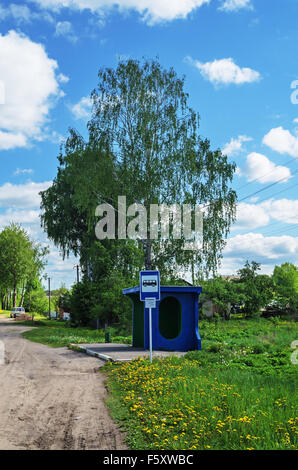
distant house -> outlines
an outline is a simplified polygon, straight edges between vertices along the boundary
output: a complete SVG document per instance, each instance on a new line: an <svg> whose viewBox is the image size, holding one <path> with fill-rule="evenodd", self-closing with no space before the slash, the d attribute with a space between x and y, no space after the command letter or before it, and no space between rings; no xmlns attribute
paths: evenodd
<svg viewBox="0 0 298 470"><path fill-rule="evenodd" d="M66 311L62 308L60 306L59 311L59 319L62 320L70 320L71 316L71 312L70 311Z"/></svg>
<svg viewBox="0 0 298 470"><path fill-rule="evenodd" d="M220 277L224 280L230 281L232 280L236 280L240 279L240 276L236 275L221 275Z"/></svg>

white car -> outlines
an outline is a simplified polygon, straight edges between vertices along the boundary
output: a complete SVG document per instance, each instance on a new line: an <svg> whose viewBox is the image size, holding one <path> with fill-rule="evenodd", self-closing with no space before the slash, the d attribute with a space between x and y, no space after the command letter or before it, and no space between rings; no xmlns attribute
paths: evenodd
<svg viewBox="0 0 298 470"><path fill-rule="evenodd" d="M10 318L15 318L23 314L25 314L25 309L21 307L14 307L10 313Z"/></svg>

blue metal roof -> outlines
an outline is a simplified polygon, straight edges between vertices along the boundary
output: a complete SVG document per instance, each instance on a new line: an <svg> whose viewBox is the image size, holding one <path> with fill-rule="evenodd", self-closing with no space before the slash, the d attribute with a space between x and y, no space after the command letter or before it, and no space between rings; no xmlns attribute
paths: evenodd
<svg viewBox="0 0 298 470"><path fill-rule="evenodd" d="M202 287L200 286L160 286L160 290L161 292L184 293L198 293L198 294L202 292ZM125 295L130 294L135 294L140 292L140 286L135 286L137 287L133 287L125 289L121 292Z"/></svg>

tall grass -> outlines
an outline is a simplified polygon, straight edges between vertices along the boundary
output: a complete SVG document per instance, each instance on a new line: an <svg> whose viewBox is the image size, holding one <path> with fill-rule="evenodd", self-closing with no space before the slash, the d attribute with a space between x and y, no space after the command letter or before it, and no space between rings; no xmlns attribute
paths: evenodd
<svg viewBox="0 0 298 470"><path fill-rule="evenodd" d="M153 361L152 365L144 359L124 364L109 364L104 368L107 372L111 396L108 402L113 415L128 431L128 441L131 447L139 449L295 449L297 445L298 422L297 413L297 366L291 363L291 341L298 336L297 325L290 321L281 321L275 324L267 320L237 321L201 324L202 351L190 352L181 358L173 357Z"/></svg>

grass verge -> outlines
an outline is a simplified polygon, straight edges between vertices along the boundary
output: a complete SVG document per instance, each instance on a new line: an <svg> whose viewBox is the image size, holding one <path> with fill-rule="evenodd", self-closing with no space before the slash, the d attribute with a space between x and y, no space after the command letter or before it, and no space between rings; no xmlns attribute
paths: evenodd
<svg viewBox="0 0 298 470"><path fill-rule="evenodd" d="M86 327L76 328L71 327L68 322L53 319L49 320L41 316L37 317L33 324L30 320L23 322L17 322L20 324L27 326L37 326L33 329L22 333L23 337L31 341L44 344L55 348L60 347L65 347L70 344L97 343L101 343L105 342L105 334L104 330L99 330L91 329ZM122 342L131 343L131 337L117 336L116 334L111 337L111 342L124 343Z"/></svg>

